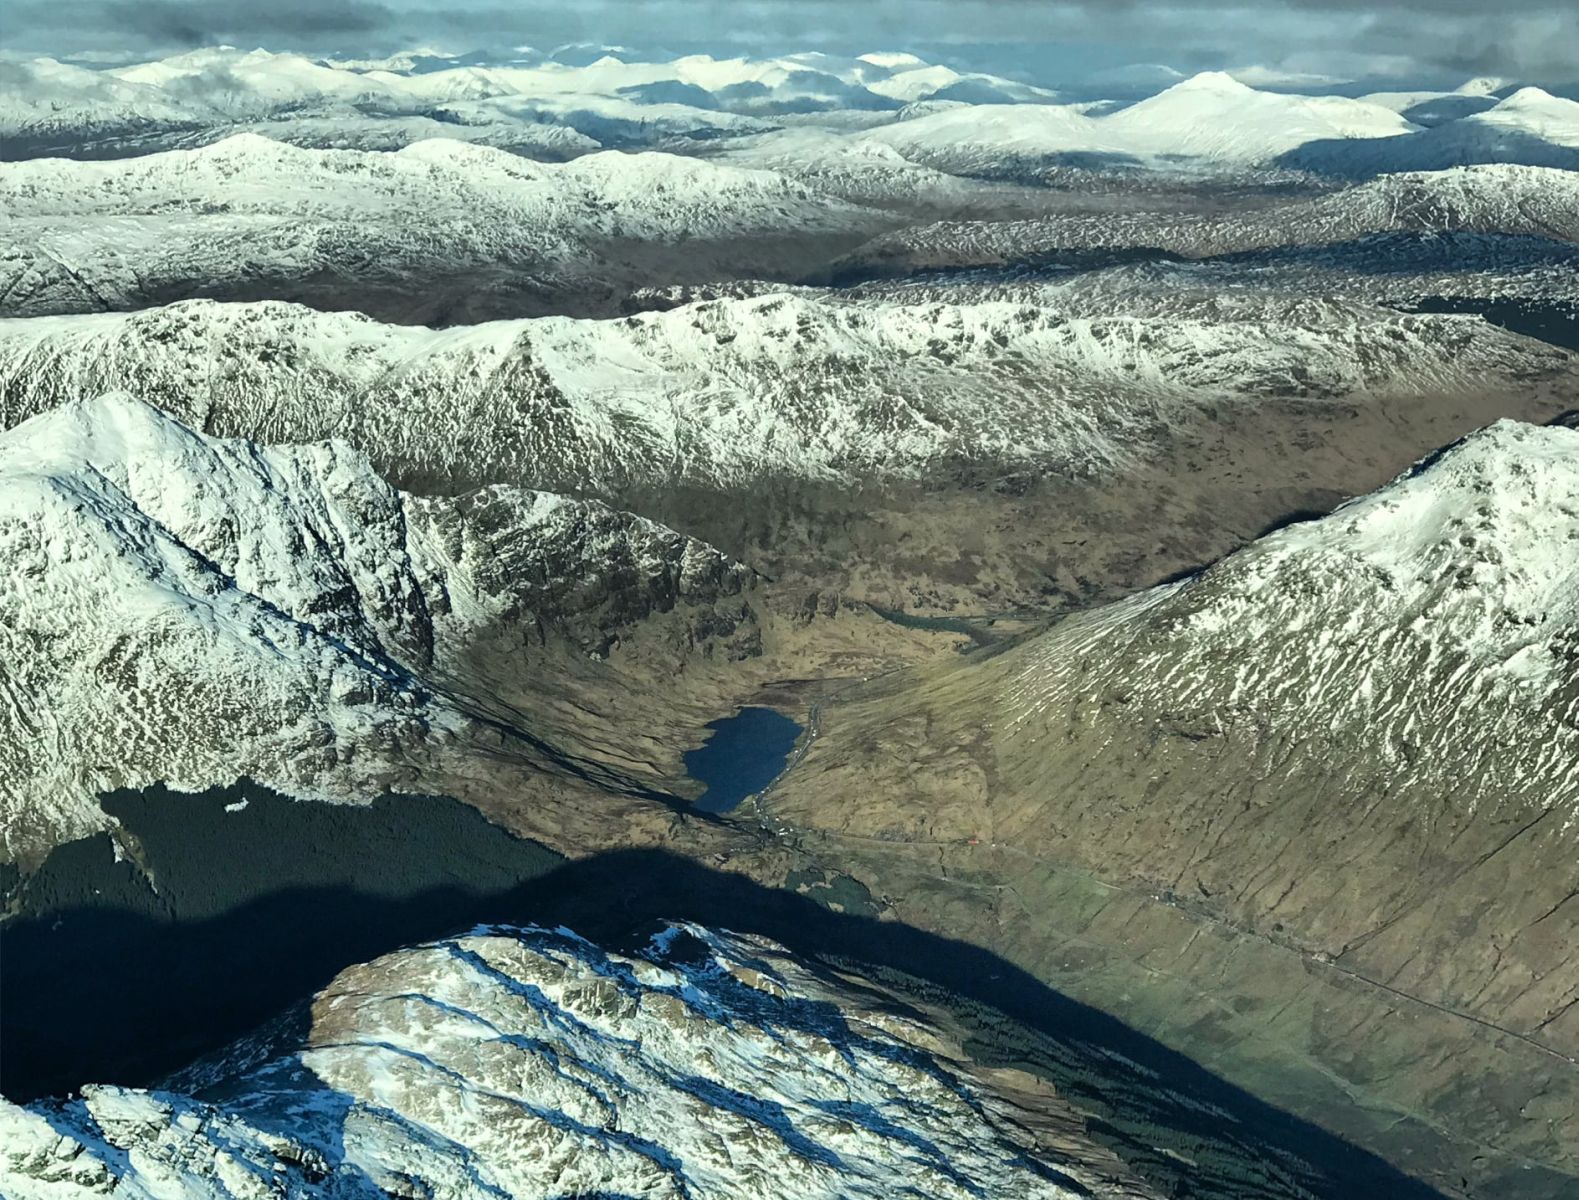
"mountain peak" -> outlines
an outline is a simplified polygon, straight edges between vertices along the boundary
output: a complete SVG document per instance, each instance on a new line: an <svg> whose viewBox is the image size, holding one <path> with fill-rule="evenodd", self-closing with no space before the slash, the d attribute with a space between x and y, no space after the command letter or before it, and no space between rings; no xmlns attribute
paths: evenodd
<svg viewBox="0 0 1579 1200"><path fill-rule="evenodd" d="M18 1185L28 1196L88 1196L89 1187L58 1183L62 1162L108 1191L196 1196L229 1195L235 1178L258 1179L293 1197L362 1194L620 1195L869 1200L921 1194L948 1200L991 1194L1037 1200L1109 1194L1115 1159L1080 1136L1039 1137L1024 1106L1032 1093L997 1089L1010 1081L970 1064L957 1030L896 992L806 966L773 942L692 925L670 925L637 953L609 952L567 931L489 925L344 971L315 1003L311 1036L272 1044L261 1062L249 1042L183 1075L177 1087L222 1079L225 1098L211 1103L174 1092L89 1085L79 1100L0 1107L0 1133L18 1165ZM1122 1194L1142 1200L1162 1195L1138 1183ZM263 1113L290 1112L286 1128Z"/></svg>
<svg viewBox="0 0 1579 1200"><path fill-rule="evenodd" d="M1469 96L1491 96L1509 86L1511 81L1498 77L1488 76L1480 76L1468 80L1455 89L1455 94Z"/></svg>
<svg viewBox="0 0 1579 1200"><path fill-rule="evenodd" d="M214 159L239 158L295 153L309 153L297 147L251 131L245 131L233 134L204 146L186 152L195 158Z"/></svg>
<svg viewBox="0 0 1579 1200"><path fill-rule="evenodd" d="M907 70L928 66L927 61L912 53L904 52L896 52L875 51L859 55L858 61L893 70Z"/></svg>
<svg viewBox="0 0 1579 1200"><path fill-rule="evenodd" d="M92 398L82 399L36 415L0 435L0 466L7 467L61 463L71 460L95 463L106 456L124 457L126 447L166 444L192 433L184 425L160 409L124 391L109 391Z"/></svg>
<svg viewBox="0 0 1579 1200"><path fill-rule="evenodd" d="M1496 107L1503 110L1572 105L1573 101L1565 101L1537 86L1525 86L1515 91L1501 100Z"/></svg>
<svg viewBox="0 0 1579 1200"><path fill-rule="evenodd" d="M1257 90L1241 82L1227 71L1204 71L1189 77L1173 85L1162 94L1187 91L1198 92L1209 92L1232 95L1253 93Z"/></svg>

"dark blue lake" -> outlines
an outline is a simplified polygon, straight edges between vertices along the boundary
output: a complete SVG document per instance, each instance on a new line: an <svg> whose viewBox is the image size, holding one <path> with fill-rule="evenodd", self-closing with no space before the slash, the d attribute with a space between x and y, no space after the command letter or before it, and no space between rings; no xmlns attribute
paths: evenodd
<svg viewBox="0 0 1579 1200"><path fill-rule="evenodd" d="M688 774L707 788L695 804L702 811L720 813L733 809L747 796L761 791L783 771L802 728L796 721L771 708L745 707L732 716L709 723L710 735L701 747L685 752L683 759Z"/></svg>

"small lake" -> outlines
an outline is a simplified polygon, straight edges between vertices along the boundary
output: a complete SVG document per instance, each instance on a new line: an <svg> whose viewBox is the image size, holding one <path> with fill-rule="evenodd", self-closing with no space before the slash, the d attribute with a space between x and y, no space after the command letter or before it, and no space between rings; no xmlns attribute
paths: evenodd
<svg viewBox="0 0 1579 1200"><path fill-rule="evenodd" d="M705 785L706 790L694 805L703 812L722 813L734 808L749 795L759 793L783 772L803 726L772 708L752 706L708 724L709 736L703 745L684 754L684 764L690 777Z"/></svg>

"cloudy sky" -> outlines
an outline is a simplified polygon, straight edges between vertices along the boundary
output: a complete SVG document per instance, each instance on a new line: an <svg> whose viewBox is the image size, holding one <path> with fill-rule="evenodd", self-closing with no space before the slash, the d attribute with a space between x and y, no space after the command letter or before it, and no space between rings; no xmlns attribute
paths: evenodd
<svg viewBox="0 0 1579 1200"><path fill-rule="evenodd" d="M1447 83L1486 73L1534 83L1568 84L1579 76L1579 2L1568 0L1279 0L897 0L530 0L508 5L491 0L132 0L3 0L0 45L8 52L145 57L213 43L362 56L428 44L453 52L481 49L497 53L520 44L544 49L584 41L688 53L704 48L748 54L810 48L857 53L875 49L908 49L954 63L1054 84L1125 64L1160 62L1182 70L1260 66L1298 74Z"/></svg>

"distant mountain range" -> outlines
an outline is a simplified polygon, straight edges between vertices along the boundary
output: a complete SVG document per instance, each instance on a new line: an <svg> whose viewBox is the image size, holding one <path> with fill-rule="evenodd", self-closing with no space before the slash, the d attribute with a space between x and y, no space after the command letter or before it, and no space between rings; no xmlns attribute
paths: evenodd
<svg viewBox="0 0 1579 1200"><path fill-rule="evenodd" d="M625 61L615 53L572 64L544 59L498 65L410 56L379 63L333 63L287 54L217 48L127 67L97 70L41 59L0 64L0 146L10 159L56 154L97 158L193 144L247 129L311 146L390 149L443 134L554 161L606 148L711 150L718 144L778 129L822 125L850 139L876 138L919 163L965 173L1012 174L1064 163L1118 170L1218 170L1273 166L1349 176L1490 162L1572 167L1577 144L1576 102L1497 81L1473 81L1458 92L1376 93L1370 96L1302 95L1267 71L1207 72L1186 78L1167 70L1145 76L1155 95L1131 79L1114 78L1112 93L1064 103L1055 91L894 53L849 58L817 53L764 59L689 56L666 62Z"/></svg>
<svg viewBox="0 0 1579 1200"><path fill-rule="evenodd" d="M638 285L796 274L898 222L883 212L821 194L777 172L718 165L675 155L600 153L562 164L539 164L502 151L449 140L422 141L396 153L304 150L246 133L204 148L98 163L38 159L0 169L8 242L0 254L0 307L14 315L137 307L196 294L235 298L293 297L328 307L376 308L402 319L441 322L548 311L605 311Z"/></svg>
<svg viewBox="0 0 1579 1200"><path fill-rule="evenodd" d="M932 270L1038 262L1060 266L1059 253L1067 254L1069 267L1100 267L1104 260L1095 254L1082 261L1077 252L1150 251L1194 260L1283 247L1300 252L1388 234L1423 235L1430 240L1463 233L1579 243L1579 173L1551 168L1489 165L1389 174L1334 192L1290 198L1274 195L1227 211L1182 205L1171 209L1160 203L1133 211L1105 211L1095 202L1082 209L1017 220L955 220L916 224L871 240L834 267L836 279L867 274L901 276Z"/></svg>

